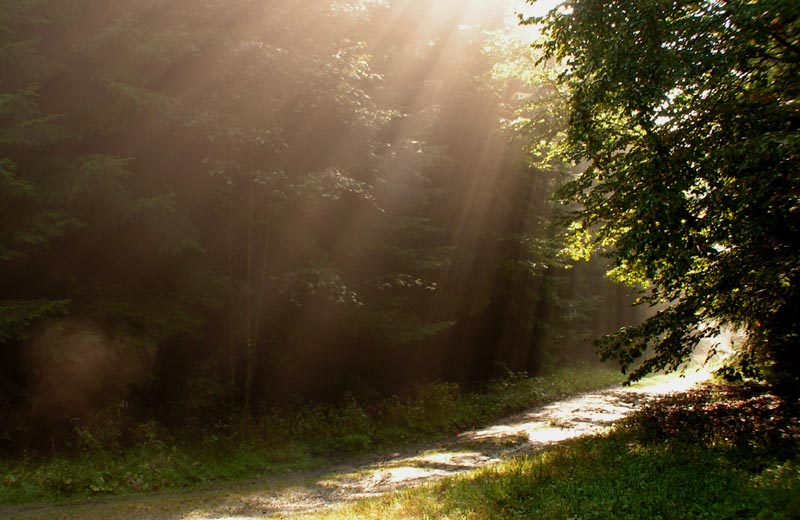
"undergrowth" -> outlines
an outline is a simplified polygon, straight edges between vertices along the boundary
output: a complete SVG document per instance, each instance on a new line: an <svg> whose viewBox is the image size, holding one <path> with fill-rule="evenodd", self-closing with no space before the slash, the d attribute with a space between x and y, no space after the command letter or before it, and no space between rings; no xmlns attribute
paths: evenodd
<svg viewBox="0 0 800 520"><path fill-rule="evenodd" d="M779 520L800 518L800 425L796 412L763 387L751 385L710 385L648 406L624 420L608 435L573 440L545 451L461 477L359 504L319 518L379 518L389 520L425 518L471 519L701 519L705 520L749 518Z"/></svg>
<svg viewBox="0 0 800 520"><path fill-rule="evenodd" d="M491 383L481 391L465 392L456 384L442 382L421 384L409 396L386 399L373 403L363 403L350 396L337 405L294 405L265 411L254 418L244 417L222 418L185 438L152 422L139 425L135 444L126 448L105 446L102 435L88 429L78 432L81 443L80 453L67 457L46 458L30 455L0 462L0 504L15 504L56 501L95 496L145 492L247 478L318 467L372 452L393 449L454 434L462 430L573 393L611 385L622 381L617 373L601 367L585 366L580 368L560 369L545 377L528 377L519 373Z"/></svg>

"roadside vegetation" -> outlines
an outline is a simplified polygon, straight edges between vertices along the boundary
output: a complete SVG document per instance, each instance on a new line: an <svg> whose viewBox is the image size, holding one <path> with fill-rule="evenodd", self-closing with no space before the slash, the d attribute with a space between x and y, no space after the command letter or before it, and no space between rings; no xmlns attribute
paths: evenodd
<svg viewBox="0 0 800 520"><path fill-rule="evenodd" d="M483 519L535 518L540 519L723 519L736 518L787 519L800 517L800 429L795 411L767 388L756 384L709 384L684 394L672 396L643 408L618 424L610 434L579 439L513 461L433 485L401 492L324 515L318 519L349 518L407 519L416 518Z"/></svg>
<svg viewBox="0 0 800 520"><path fill-rule="evenodd" d="M292 470L318 468L348 459L453 435L461 430L556 399L565 395L620 383L622 379L618 372L594 364L576 368L556 370L544 377L530 377L517 373L492 382L475 391L465 391L458 384L437 382L420 384L407 395L368 403L349 396L336 405L299 404L266 411L255 418L240 417L205 425L190 436L179 436L151 423L139 425L139 438L130 448L104 445L104 439L114 433L84 428L78 431L82 443L75 455L52 458L29 455L0 462L0 504L17 504L153 491L266 476Z"/></svg>

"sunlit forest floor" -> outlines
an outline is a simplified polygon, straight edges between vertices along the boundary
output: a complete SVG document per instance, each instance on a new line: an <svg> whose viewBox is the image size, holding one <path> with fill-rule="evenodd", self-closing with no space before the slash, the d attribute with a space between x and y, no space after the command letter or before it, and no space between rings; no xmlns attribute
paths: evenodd
<svg viewBox="0 0 800 520"><path fill-rule="evenodd" d="M312 517L319 520L338 518L410 519L415 518L478 519L492 518L583 519L731 519L735 518L800 519L800 425L796 411L764 387L757 385L704 384L694 390L678 393L648 405L624 419L605 435L575 439L455 478Z"/></svg>
<svg viewBox="0 0 800 520"><path fill-rule="evenodd" d="M467 391L455 384L438 382L421 384L407 394L378 401L361 402L352 396L336 404L296 404L266 412L256 418L233 417L208 424L203 435L183 436L152 423L141 424L143 435L139 442L126 448L108 449L87 441L83 450L70 456L25 455L0 461L0 504L52 503L113 495L137 494L179 488L196 487L263 477L283 484L288 476L316 470L378 453L388 453L450 437L456 433L579 392L620 384L619 372L593 364L581 367L557 370L544 377L528 377L518 373L490 383L477 390ZM0 508L0 518L10 514Z"/></svg>
<svg viewBox="0 0 800 520"><path fill-rule="evenodd" d="M686 378L657 377L628 389L616 387L555 400L556 387L577 383L580 370L544 379L518 378L499 383L493 395L497 404L518 394L523 384L549 394L551 403L494 424L463 432L439 442L423 444L369 459L357 458L333 468L283 473L245 484L78 505L5 510L5 516L24 518L121 518L240 519L319 515L323 518L727 518L793 518L791 511L797 512L798 469L797 442L800 431L795 418L777 397L758 386L705 385L692 390L708 373L690 372ZM591 373L583 369L584 382Z"/></svg>

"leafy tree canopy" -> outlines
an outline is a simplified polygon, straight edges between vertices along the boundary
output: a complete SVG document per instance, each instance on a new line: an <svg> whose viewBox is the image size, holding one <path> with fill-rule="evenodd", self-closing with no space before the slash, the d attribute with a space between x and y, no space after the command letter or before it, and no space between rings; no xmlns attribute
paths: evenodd
<svg viewBox="0 0 800 520"><path fill-rule="evenodd" d="M642 300L659 310L641 326L625 328L598 342L602 358L616 358L634 381L650 371L680 368L700 338L714 336L721 325L730 325L747 331L745 357L786 382L798 379L800 323L797 318L800 277L800 132L800 5L794 0L624 0L568 0L545 16L526 21L543 24L545 57L564 66L560 79L570 90L568 134L560 145L572 160L587 166L560 193L564 202L574 204L572 227L574 241L611 256L617 276L645 283Z"/></svg>

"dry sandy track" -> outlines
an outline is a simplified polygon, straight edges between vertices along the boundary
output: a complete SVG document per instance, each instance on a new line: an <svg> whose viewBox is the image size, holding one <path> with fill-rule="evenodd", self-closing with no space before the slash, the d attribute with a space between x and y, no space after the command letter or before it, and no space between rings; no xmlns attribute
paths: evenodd
<svg viewBox="0 0 800 520"><path fill-rule="evenodd" d="M0 517L11 519L99 519L237 520L300 517L307 513L336 507L350 501L375 496L406 487L444 478L492 464L569 439L601 432L648 401L672 392L685 391L706 377L700 372L682 379L648 383L631 388L613 388L585 393L528 411L487 427L466 432L446 441L401 454L397 453L369 462L327 469L325 473L290 474L237 485L220 486L205 490L181 491L60 506L35 506L20 508L0 508Z"/></svg>

